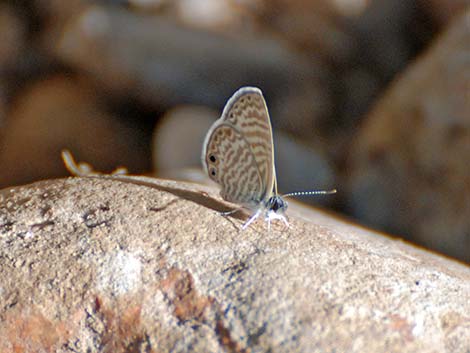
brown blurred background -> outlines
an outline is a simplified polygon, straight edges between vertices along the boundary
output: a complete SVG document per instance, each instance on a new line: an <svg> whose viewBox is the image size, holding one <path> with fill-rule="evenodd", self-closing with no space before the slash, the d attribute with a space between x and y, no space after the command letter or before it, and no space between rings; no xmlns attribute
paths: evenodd
<svg viewBox="0 0 470 353"><path fill-rule="evenodd" d="M41 179L68 176L60 158L60 150L69 148L78 160L92 164L96 170L106 172L125 165L131 174L149 173L156 176L200 181L200 151L204 136L232 93L241 86L254 85L264 90L274 129L278 181L282 192L336 187L340 191L333 197L306 198L302 201L323 205L354 218L360 223L394 234L466 262L470 262L470 2L465 0L73 0L13 0L0 2L0 187L19 185Z"/></svg>

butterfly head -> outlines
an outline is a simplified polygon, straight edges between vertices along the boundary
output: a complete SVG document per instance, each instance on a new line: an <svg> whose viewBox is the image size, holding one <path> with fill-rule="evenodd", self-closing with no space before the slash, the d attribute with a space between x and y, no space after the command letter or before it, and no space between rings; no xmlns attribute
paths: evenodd
<svg viewBox="0 0 470 353"><path fill-rule="evenodd" d="M288 205L288 203L279 195L273 195L266 201L265 206L268 211L271 211L277 214L284 214L287 209Z"/></svg>

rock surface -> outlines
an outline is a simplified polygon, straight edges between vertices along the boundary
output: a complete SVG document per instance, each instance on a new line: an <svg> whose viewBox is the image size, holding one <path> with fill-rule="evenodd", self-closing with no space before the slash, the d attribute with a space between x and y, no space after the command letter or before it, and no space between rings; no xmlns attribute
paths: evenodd
<svg viewBox="0 0 470 353"><path fill-rule="evenodd" d="M148 168L148 151L145 134L131 127L131 124L121 120L106 111L93 89L88 85L71 79L62 74L35 83L25 90L8 113L4 127L5 131L0 140L0 187L23 184L43 178L58 177L67 175L59 158L61 149L69 148L82 158L92 163L101 170L109 171L117 165L126 165L131 171L140 172Z"/></svg>
<svg viewBox="0 0 470 353"><path fill-rule="evenodd" d="M305 92L309 93L309 101L303 104L309 107L307 114L302 116L305 124L310 127L313 121L323 118L331 112L331 100L325 83L330 74L329 70L319 62L293 52L285 45L272 38L263 36L239 37L229 37L183 27L164 18L144 16L117 8L101 6L91 6L68 21L55 50L58 59L81 71L88 72L100 83L114 92L156 105L194 104L212 106L221 106L237 87L249 85L259 86L267 96L290 100ZM275 119L282 114L273 114Z"/></svg>
<svg viewBox="0 0 470 353"><path fill-rule="evenodd" d="M309 209L290 209L290 229L276 222L269 233L263 221L257 222L245 231L239 231L246 215L236 213L233 217L223 217L217 212L229 209L211 189L152 179L123 176L79 178L46 181L0 191L0 351L5 352L286 352L467 352L470 347L470 269L460 264Z"/></svg>
<svg viewBox="0 0 470 353"><path fill-rule="evenodd" d="M178 171L185 168L196 167L200 170L201 162L201 152L205 136L210 127L219 116L221 112L202 106L186 105L182 105L167 111L159 121L154 130L152 142L153 170L157 172L160 177L169 178L173 178Z"/></svg>
<svg viewBox="0 0 470 353"><path fill-rule="evenodd" d="M437 40L435 45L402 75L394 84L367 117L349 152L350 174L347 182L350 188L349 202L351 214L370 225L402 235L420 244L470 263L470 62L469 58L470 44L470 8L464 15L456 19L451 27Z"/></svg>
<svg viewBox="0 0 470 353"><path fill-rule="evenodd" d="M468 0L419 0L420 5L425 11L429 13L442 25L448 24L452 19L456 17L463 12L469 7L470 3Z"/></svg>
<svg viewBox="0 0 470 353"><path fill-rule="evenodd" d="M8 4L2 3L0 6L0 33L2 33L2 39L0 42L0 73L3 77L5 71L13 66L19 59L20 54L24 48L25 43L25 34L23 30L23 23L12 7Z"/></svg>

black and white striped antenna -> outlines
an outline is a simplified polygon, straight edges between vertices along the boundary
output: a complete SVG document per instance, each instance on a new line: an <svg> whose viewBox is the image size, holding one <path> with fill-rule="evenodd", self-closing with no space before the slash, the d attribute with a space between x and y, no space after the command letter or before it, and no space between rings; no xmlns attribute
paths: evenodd
<svg viewBox="0 0 470 353"><path fill-rule="evenodd" d="M337 192L336 188L331 190L326 190L310 191L306 191L292 192L281 195L283 197L303 196L312 195L316 195L333 194Z"/></svg>

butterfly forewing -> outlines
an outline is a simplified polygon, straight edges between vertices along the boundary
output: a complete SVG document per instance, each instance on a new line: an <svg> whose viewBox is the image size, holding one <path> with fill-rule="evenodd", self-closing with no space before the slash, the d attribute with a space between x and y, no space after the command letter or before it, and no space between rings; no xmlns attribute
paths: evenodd
<svg viewBox="0 0 470 353"><path fill-rule="evenodd" d="M227 201L240 204L251 207L260 202L264 192L258 168L253 154L246 139L232 126L225 123L221 123L211 130L207 138L204 156L205 160L205 164L209 177L221 186L221 196Z"/></svg>
<svg viewBox="0 0 470 353"><path fill-rule="evenodd" d="M238 129L247 141L254 156L261 178L265 192L263 196L266 198L271 195L275 179L273 152L273 147L272 130L268 111L262 93L258 88L250 87L245 87L238 90L229 100L226 105L222 114L221 120L225 121Z"/></svg>

